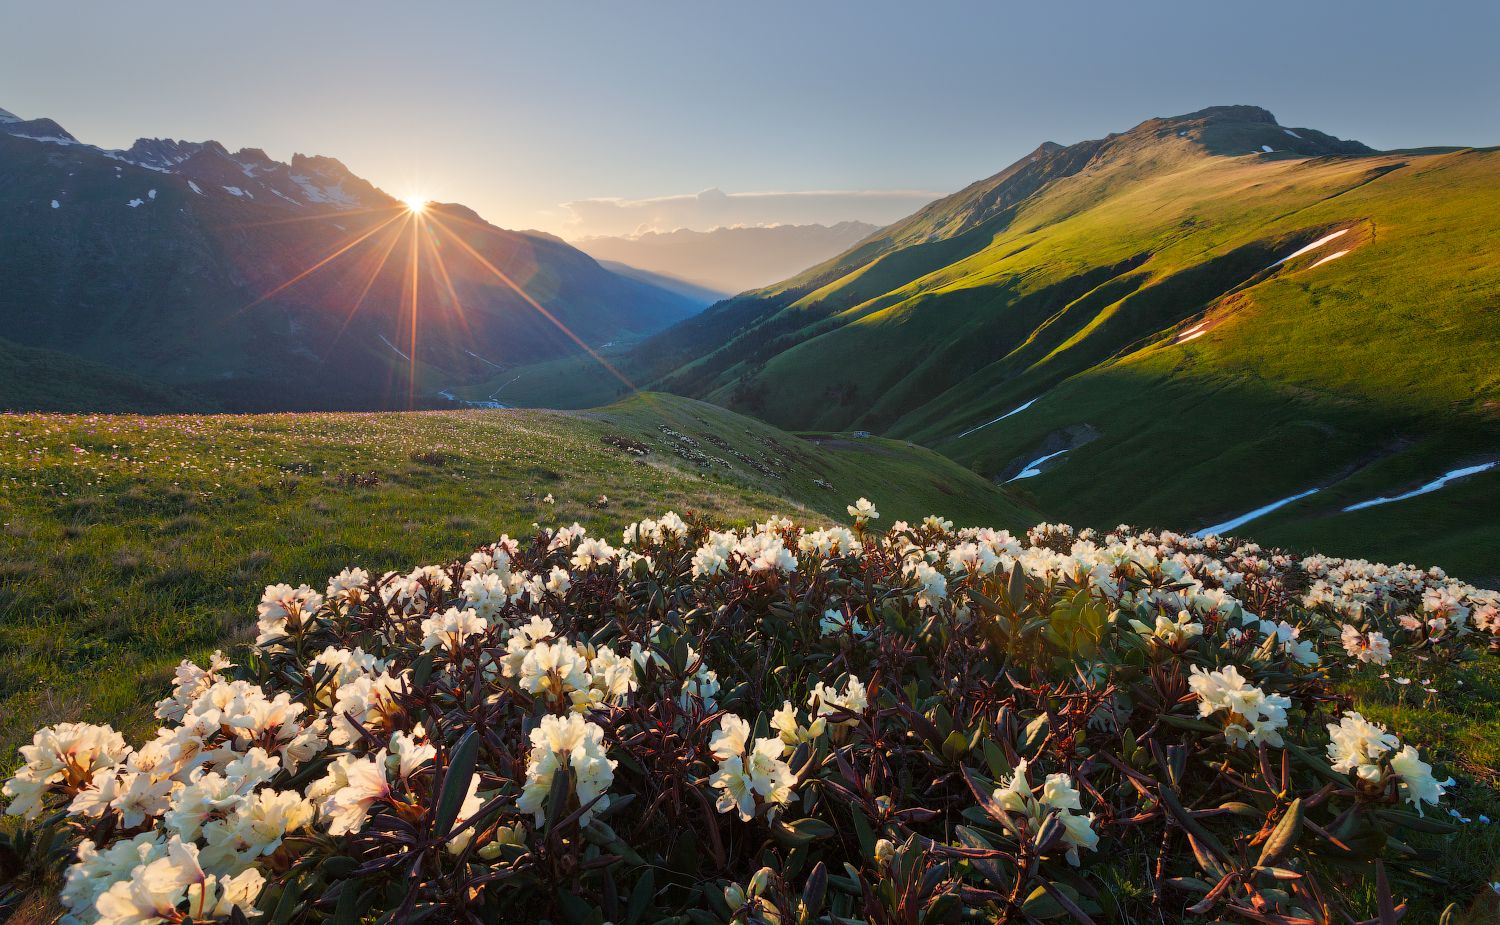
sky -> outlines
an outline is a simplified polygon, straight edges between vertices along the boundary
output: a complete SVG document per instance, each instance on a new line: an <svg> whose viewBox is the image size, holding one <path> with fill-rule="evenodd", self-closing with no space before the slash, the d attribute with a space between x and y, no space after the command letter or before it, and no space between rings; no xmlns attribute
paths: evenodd
<svg viewBox="0 0 1500 925"><path fill-rule="evenodd" d="M1454 0L1425 7L1375 0L1018 3L950 0L556 0L444 2L104 2L0 0L0 106L25 118L52 117L85 142L121 148L140 136L219 140L232 149L255 146L284 161L294 152L331 155L394 195L462 202L502 227L544 229L570 238L686 227L859 219L883 224L1001 168L1048 139L1065 144L1211 105L1248 103L1268 107L1284 125L1312 127L1382 148L1445 144L1500 145L1500 71L1493 66L1500 7L1494 0Z"/></svg>

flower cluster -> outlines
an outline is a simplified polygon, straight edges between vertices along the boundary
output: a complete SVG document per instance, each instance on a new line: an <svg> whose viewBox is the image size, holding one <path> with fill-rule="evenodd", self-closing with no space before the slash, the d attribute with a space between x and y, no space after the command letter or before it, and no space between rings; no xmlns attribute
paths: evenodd
<svg viewBox="0 0 1500 925"><path fill-rule="evenodd" d="M854 527L805 528L784 518L733 530L670 513L628 526L615 546L575 525L495 540L460 561L383 574L347 568L325 587L271 585L255 610L255 644L200 666L185 661L155 712L163 726L136 748L110 727L67 722L39 730L4 789L10 813L67 844L60 901L78 925L231 921L273 912L278 923L438 916L437 920L783 920L949 921L958 919L1129 918L1104 882L1160 883L1149 914L1173 920L1306 921L1312 907L1339 921L1369 918L1368 860L1406 863L1412 852L1385 847L1442 828L1421 813L1460 792L1409 743L1355 711L1337 683L1344 674L1395 660L1481 658L1500 619L1500 597L1429 570L1283 553L1219 538L1043 524L1020 536L932 517L877 532L878 511L865 499L848 507Z"/></svg>

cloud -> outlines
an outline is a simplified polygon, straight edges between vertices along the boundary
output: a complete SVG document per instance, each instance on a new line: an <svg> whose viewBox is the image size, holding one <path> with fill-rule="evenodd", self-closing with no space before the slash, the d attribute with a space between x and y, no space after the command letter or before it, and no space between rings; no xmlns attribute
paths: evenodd
<svg viewBox="0 0 1500 925"><path fill-rule="evenodd" d="M834 223L853 219L884 226L915 211L942 194L918 190L884 190L753 192L728 193L716 187L701 192L644 199L598 198L562 203L567 217L565 235L575 238L605 235L620 235L688 228L702 231L725 226L755 226L785 224Z"/></svg>

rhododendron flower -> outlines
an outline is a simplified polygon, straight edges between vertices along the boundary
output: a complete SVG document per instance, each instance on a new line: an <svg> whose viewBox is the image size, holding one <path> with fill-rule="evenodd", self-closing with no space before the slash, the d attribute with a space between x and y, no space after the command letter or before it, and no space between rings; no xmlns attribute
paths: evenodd
<svg viewBox="0 0 1500 925"><path fill-rule="evenodd" d="M1423 804L1438 805L1446 790L1455 783L1451 778L1445 781L1438 781L1432 774L1431 766L1421 760L1417 749L1407 743L1390 760L1391 768L1400 778L1400 790L1403 798L1414 806L1421 816Z"/></svg>
<svg viewBox="0 0 1500 925"><path fill-rule="evenodd" d="M1334 771L1353 772L1363 780L1377 781L1383 772L1379 762L1400 746L1398 738L1386 731L1385 727L1370 722L1357 712L1350 711L1341 716L1339 723L1326 725L1331 739L1326 749Z"/></svg>
<svg viewBox="0 0 1500 925"><path fill-rule="evenodd" d="M167 843L166 854L136 868L128 879L115 882L97 899L98 925L144 925L155 922L176 922L184 918L205 921L227 918L235 906L248 914L256 914L253 904L264 883L263 875L254 867L227 878L205 872L199 863L199 848L174 837Z"/></svg>
<svg viewBox="0 0 1500 925"><path fill-rule="evenodd" d="M862 525L869 520L879 519L879 512L867 498L860 497L855 504L847 506L847 513L855 519L856 523Z"/></svg>
<svg viewBox="0 0 1500 925"><path fill-rule="evenodd" d="M286 584L267 585L257 609L259 634L256 640L256 645L262 645L301 630L304 621L310 618L323 602L323 597L304 584L294 589Z"/></svg>
<svg viewBox="0 0 1500 925"><path fill-rule="evenodd" d="M916 585L914 599L919 606L931 609L937 609L947 597L947 582L943 574L924 561L917 561L907 566L907 572Z"/></svg>
<svg viewBox="0 0 1500 925"><path fill-rule="evenodd" d="M553 779L558 769L567 768L572 772L574 790L580 806L587 805L597 797L599 801L581 815L580 824L586 826L595 813L608 809L609 797L605 794L612 782L616 762L607 758L603 743L604 730L575 713L562 717L547 715L530 734L532 748L528 763L526 781L516 807L522 812L533 814L539 826L546 818L546 799L551 790Z"/></svg>
<svg viewBox="0 0 1500 925"><path fill-rule="evenodd" d="M473 610L460 610L456 608L450 608L442 614L428 618L422 622L421 628L423 633L422 648L427 651L441 646L456 652L468 638L483 633L489 624Z"/></svg>
<svg viewBox="0 0 1500 925"><path fill-rule="evenodd" d="M6 813L33 818L41 812L43 798L51 791L71 796L93 783L95 773L101 770L112 770L128 757L130 750L122 736L110 727L78 723L62 723L36 731L31 744L19 749L24 764L3 787L3 794L11 800Z"/></svg>
<svg viewBox="0 0 1500 925"><path fill-rule="evenodd" d="M1199 666L1193 665L1188 685L1199 698L1199 715L1205 718L1219 712L1226 712L1225 740L1234 747L1263 742L1275 747L1284 745L1279 730L1286 727L1285 711L1292 702L1281 694L1267 694L1244 679L1233 664L1219 671L1206 672Z"/></svg>
<svg viewBox="0 0 1500 925"><path fill-rule="evenodd" d="M1376 665L1385 665L1391 660L1391 650L1389 641L1379 631L1362 632L1352 625L1344 624L1341 631L1341 643L1347 654L1361 662Z"/></svg>
<svg viewBox="0 0 1500 925"><path fill-rule="evenodd" d="M1136 632L1170 648L1180 648L1192 639L1201 636L1204 631L1203 624L1194 620L1189 611L1181 610L1175 620L1168 619L1165 615L1157 614L1154 626L1149 626L1138 620L1130 619L1129 623Z"/></svg>
<svg viewBox="0 0 1500 925"><path fill-rule="evenodd" d="M386 770L387 750L382 749L373 756L348 763L340 769L345 781L343 786L326 799L319 811L328 822L330 834L337 835L360 831L375 804L389 799L392 793Z"/></svg>
<svg viewBox="0 0 1500 925"><path fill-rule="evenodd" d="M571 559L571 564L576 568L582 570L589 570L608 563L616 557L618 552L601 539L587 538L580 542Z"/></svg>
<svg viewBox="0 0 1500 925"><path fill-rule="evenodd" d="M789 753L803 742L813 741L823 734L828 722L821 716L814 718L807 727L800 725L796 708L790 701L785 701L782 707L774 712L770 721L771 728L777 731L785 746L785 751Z"/></svg>
<svg viewBox="0 0 1500 925"><path fill-rule="evenodd" d="M870 631L861 624L856 616L834 609L827 609L820 620L820 634L826 636L847 633L857 638L863 638L869 635Z"/></svg>
<svg viewBox="0 0 1500 925"><path fill-rule="evenodd" d="M779 737L759 738L750 743L751 730L747 721L727 713L721 720L720 728L711 738L710 751L719 762L719 768L710 778L710 785L720 791L716 804L719 812L737 811L743 821L748 821L754 816L757 796L768 805L775 806L786 803L791 798L795 777L782 757L785 745Z"/></svg>
<svg viewBox="0 0 1500 925"><path fill-rule="evenodd" d="M868 697L865 685L856 677L852 675L848 678L844 691L840 692L819 682L811 690L808 701L815 719L831 718L837 708L856 714L862 714L868 707ZM840 726L852 726L857 724L858 719L849 719L835 720L829 720Z"/></svg>
<svg viewBox="0 0 1500 925"><path fill-rule="evenodd" d="M1072 866L1080 865L1079 849L1096 850L1099 837L1092 827L1094 814L1084 815L1073 812L1082 809L1081 798L1066 774L1050 774L1044 782L1040 798L1035 794L1027 776L1029 763L1022 758L1007 783L993 791L992 799L1006 811L1024 819L1029 833L1034 837L1049 817L1056 816L1064 829L1063 840L1067 847L1066 856Z"/></svg>

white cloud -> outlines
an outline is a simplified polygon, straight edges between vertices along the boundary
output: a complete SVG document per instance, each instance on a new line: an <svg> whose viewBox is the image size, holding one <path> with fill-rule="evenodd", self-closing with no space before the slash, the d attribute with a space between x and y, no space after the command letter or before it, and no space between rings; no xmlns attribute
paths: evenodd
<svg viewBox="0 0 1500 925"><path fill-rule="evenodd" d="M918 190L837 190L727 193L714 187L701 192L644 199L598 198L562 203L567 219L565 233L570 237L635 234L651 231L670 231L682 228L708 230L719 227L822 223L857 220L883 226L908 215L943 194Z"/></svg>

